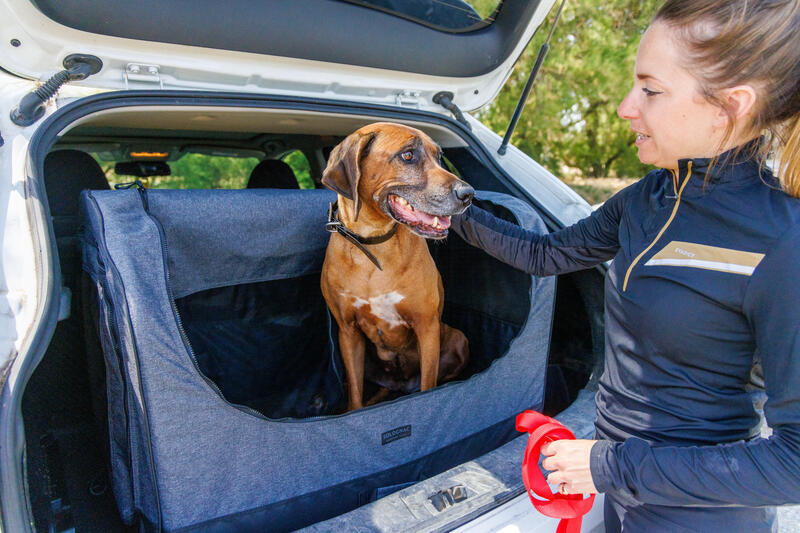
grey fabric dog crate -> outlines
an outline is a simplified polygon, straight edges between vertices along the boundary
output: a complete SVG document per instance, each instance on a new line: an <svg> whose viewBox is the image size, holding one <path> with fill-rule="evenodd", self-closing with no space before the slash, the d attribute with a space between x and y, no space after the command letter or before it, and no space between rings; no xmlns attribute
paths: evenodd
<svg viewBox="0 0 800 533"><path fill-rule="evenodd" d="M502 264L454 235L429 246L444 279L446 299L444 321L466 333L471 347L471 363L459 379L426 392L403 396L351 413L344 413L345 395L336 329L319 290L319 276L329 235L324 229L327 208L334 195L325 190L130 190L84 191L81 203L85 226L83 259L103 353L112 482L121 515L127 523L139 522L145 530L281 531L295 529L336 515L492 450L516 436L513 417L525 408L541 409L554 299L554 279L534 278ZM540 219L524 202L496 193L479 193L479 205L524 226L546 231Z"/></svg>

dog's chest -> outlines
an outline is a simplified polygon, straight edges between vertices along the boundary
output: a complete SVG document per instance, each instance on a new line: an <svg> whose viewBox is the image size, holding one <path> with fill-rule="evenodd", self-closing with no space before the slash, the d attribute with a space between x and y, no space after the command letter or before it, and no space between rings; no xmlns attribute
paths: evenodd
<svg viewBox="0 0 800 533"><path fill-rule="evenodd" d="M410 326L400 312L400 305L406 298L403 294L397 291L391 291L386 293L362 297L348 293L342 296L349 298L359 327L370 340L378 346L397 347L406 343L410 330Z"/></svg>

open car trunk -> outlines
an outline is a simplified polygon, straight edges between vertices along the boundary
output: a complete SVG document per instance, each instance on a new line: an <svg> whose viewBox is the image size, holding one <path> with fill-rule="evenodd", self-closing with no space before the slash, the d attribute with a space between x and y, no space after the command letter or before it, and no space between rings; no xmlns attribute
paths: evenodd
<svg viewBox="0 0 800 533"><path fill-rule="evenodd" d="M592 394L577 394L587 383L602 348L602 292L594 271L555 278L534 278L502 264L453 235L429 246L445 284L444 322L465 332L470 343L471 363L456 380L428 392L399 396L352 413L344 413L346 393L335 327L319 290L319 276L328 236L324 229L328 205L336 196L328 190L102 190L90 185L86 193L72 193L76 222L54 226L60 266L71 303L23 397L30 496L37 527L65 531L70 524L111 531L138 525L146 530L292 530L307 526L336 531L367 523L381 531L395 528L446 529L523 492L518 467L524 445L512 425L516 413L529 408L555 414L572 405L569 417L577 434L591 432ZM261 99L246 102L207 98L199 103L132 94L104 100L53 123L52 141L45 150L96 148L98 142L144 137L174 144L187 137L234 146L234 131L290 147L293 138L317 147L321 166L328 148L362 124L389 119L423 129L442 145L447 162L478 190L476 204L512 222L545 232L545 216L497 169L464 127L431 113ZM45 176L48 197L55 198L67 178L67 172Z"/></svg>

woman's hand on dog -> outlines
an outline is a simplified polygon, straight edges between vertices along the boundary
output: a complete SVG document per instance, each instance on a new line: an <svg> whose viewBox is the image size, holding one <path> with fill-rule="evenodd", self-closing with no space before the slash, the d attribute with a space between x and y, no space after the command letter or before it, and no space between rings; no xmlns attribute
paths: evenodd
<svg viewBox="0 0 800 533"><path fill-rule="evenodd" d="M590 469L590 451L596 440L559 440L545 444L541 449L541 453L547 457L542 463L542 467L546 470L551 471L547 478L548 483L559 486L557 490L563 494L594 494L598 492L593 482Z"/></svg>

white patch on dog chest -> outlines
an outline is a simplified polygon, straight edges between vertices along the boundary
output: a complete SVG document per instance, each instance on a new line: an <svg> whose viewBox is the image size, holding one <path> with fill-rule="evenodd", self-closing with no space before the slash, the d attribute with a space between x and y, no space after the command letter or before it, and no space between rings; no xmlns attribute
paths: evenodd
<svg viewBox="0 0 800 533"><path fill-rule="evenodd" d="M353 297L354 301L353 306L357 309L359 309L365 305L369 305L368 301L355 296Z"/></svg>
<svg viewBox="0 0 800 533"><path fill-rule="evenodd" d="M353 305L356 309L360 309L365 305L369 305L371 313L377 318L388 323L390 327L403 326L407 326L406 321L401 317L396 308L395 305L406 298L396 290L389 293L373 297L366 300L352 295Z"/></svg>

